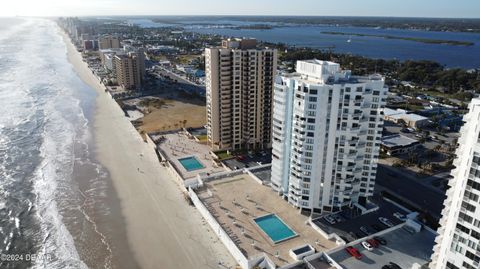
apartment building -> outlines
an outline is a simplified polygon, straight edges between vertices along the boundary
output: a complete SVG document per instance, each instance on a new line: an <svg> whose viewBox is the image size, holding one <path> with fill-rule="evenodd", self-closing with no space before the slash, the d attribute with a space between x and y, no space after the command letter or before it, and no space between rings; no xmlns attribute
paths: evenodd
<svg viewBox="0 0 480 269"><path fill-rule="evenodd" d="M121 47L119 38L115 36L101 36L98 41L100 50L107 49L117 49Z"/></svg>
<svg viewBox="0 0 480 269"><path fill-rule="evenodd" d="M341 70L340 65L332 62L313 60L297 62L296 73L282 74L276 78L274 94L273 115L272 169L271 176L272 188L296 207L321 212L330 212L357 205L364 205L373 192L382 133L383 121L382 115L388 90L384 85L384 78L378 75L366 77L352 76L350 70Z"/></svg>
<svg viewBox="0 0 480 269"><path fill-rule="evenodd" d="M256 39L230 39L222 41L222 47L205 48L206 66L207 125L208 143L214 149L229 149L233 150L244 149L255 150L269 148L271 144L271 126L273 86L277 63L277 50L267 48L258 48Z"/></svg>
<svg viewBox="0 0 480 269"><path fill-rule="evenodd" d="M115 55L124 55L128 53L129 52L125 51L122 47L117 49L105 49L99 50L99 54L102 66L108 70L109 70L115 73L116 69L115 62Z"/></svg>
<svg viewBox="0 0 480 269"><path fill-rule="evenodd" d="M144 54L142 49L139 49L135 52L130 52L126 54L122 55L114 55L115 68L116 76L118 84L127 90L140 90L143 84L145 73L145 59Z"/></svg>
<svg viewBox="0 0 480 269"><path fill-rule="evenodd" d="M480 203L479 199L480 193L480 142L479 138L480 126L480 99L473 99L469 106L469 113L464 116L465 125L460 130L461 135L458 141L459 146L456 152L457 156L454 162L455 168L450 174L454 177L449 182L450 187L447 192L447 197L445 201L437 237L435 241L434 252L430 266L433 269L456 268L478 269L480 262Z"/></svg>

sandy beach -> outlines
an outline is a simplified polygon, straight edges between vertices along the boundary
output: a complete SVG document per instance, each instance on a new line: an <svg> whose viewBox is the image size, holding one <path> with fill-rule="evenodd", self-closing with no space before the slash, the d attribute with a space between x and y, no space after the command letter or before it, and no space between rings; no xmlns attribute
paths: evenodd
<svg viewBox="0 0 480 269"><path fill-rule="evenodd" d="M94 76L73 45L65 34L64 38L68 52L68 57L81 79L97 91L96 105L94 125L94 132L96 155L101 164L108 169L116 194L119 200L122 214L121 218L125 224L127 242L113 242L113 248L120 243L127 244L133 253L134 257L116 257L120 259L134 259L141 268L235 268L235 262L228 252L214 234L195 208L188 205L185 201L180 190L167 170L160 165L152 145L145 143L126 117L121 109L108 94L104 92L104 88ZM119 224L107 223L102 223L98 225L114 226ZM119 263L118 268L126 268ZM227 266L219 265L220 261Z"/></svg>

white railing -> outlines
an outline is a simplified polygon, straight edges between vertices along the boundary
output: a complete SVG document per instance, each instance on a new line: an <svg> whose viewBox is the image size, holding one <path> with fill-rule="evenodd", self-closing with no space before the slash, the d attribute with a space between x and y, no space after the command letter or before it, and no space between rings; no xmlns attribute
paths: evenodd
<svg viewBox="0 0 480 269"><path fill-rule="evenodd" d="M250 269L249 265L249 261L243 254L240 250L221 226L211 214L205 206L200 200L192 188L189 188L189 195L194 205L198 209L202 216L207 222L220 240L225 246L240 266L244 269Z"/></svg>

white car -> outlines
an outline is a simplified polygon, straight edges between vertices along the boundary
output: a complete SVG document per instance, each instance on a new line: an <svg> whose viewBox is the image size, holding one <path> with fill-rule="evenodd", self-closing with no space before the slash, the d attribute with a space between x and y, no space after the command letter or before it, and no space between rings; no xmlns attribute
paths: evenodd
<svg viewBox="0 0 480 269"><path fill-rule="evenodd" d="M387 218L383 217L379 217L379 221L383 224L388 227L392 227L395 225Z"/></svg>
<svg viewBox="0 0 480 269"><path fill-rule="evenodd" d="M331 216L325 216L324 218L328 223L332 224L332 225L336 223L335 219Z"/></svg>
<svg viewBox="0 0 480 269"><path fill-rule="evenodd" d="M367 242L366 241L362 241L361 244L366 250L371 251L373 250L373 246Z"/></svg>
<svg viewBox="0 0 480 269"><path fill-rule="evenodd" d="M402 214L398 212L395 212L393 215L393 216L402 221L406 221L406 219L405 215Z"/></svg>

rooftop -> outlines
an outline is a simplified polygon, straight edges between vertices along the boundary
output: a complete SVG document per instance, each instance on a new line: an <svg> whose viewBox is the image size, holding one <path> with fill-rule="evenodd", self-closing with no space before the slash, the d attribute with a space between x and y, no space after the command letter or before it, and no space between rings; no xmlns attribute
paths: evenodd
<svg viewBox="0 0 480 269"><path fill-rule="evenodd" d="M428 118L423 116L412 113L408 114L404 113L401 113L397 114L391 115L391 118L400 119L402 119L408 121L417 121L428 120Z"/></svg>
<svg viewBox="0 0 480 269"><path fill-rule="evenodd" d="M182 131L173 131L171 132L166 132L158 134L150 134L152 140L156 141L158 151L173 165L175 169L184 180L196 177L198 173L216 173L226 171L223 167L216 165L213 161L213 159L210 155L210 149L207 145L196 142L194 138L190 138ZM180 163L179 159L193 156L205 167L203 168L189 171Z"/></svg>
<svg viewBox="0 0 480 269"><path fill-rule="evenodd" d="M246 257L253 257L263 252L278 266L295 262L289 255L289 250L308 244L315 248L317 252L336 247L335 243L326 239L308 224L308 216L301 215L298 210L292 207L268 187L259 183L247 174L242 174L206 182L202 188L195 190L200 199L221 226L229 235ZM275 214L289 227L295 232L297 236L275 244L267 236L254 221L254 219L269 214Z"/></svg>
<svg viewBox="0 0 480 269"><path fill-rule="evenodd" d="M393 109L385 107L384 110L384 116L391 116L401 114L406 114L407 112L406 110L400 109Z"/></svg>
<svg viewBox="0 0 480 269"><path fill-rule="evenodd" d="M395 134L393 135L382 137L382 145L386 147L407 146L417 143L418 143L418 140L413 139L406 136L404 136L400 134Z"/></svg>
<svg viewBox="0 0 480 269"><path fill-rule="evenodd" d="M350 70L342 70L339 64L334 62L317 60L316 58L311 60L305 60L297 61L296 68L297 72L293 73L282 73L282 77L293 78L308 84L326 84L349 83L353 84L377 81L381 82L385 79L381 75L375 74L368 76L352 76Z"/></svg>

